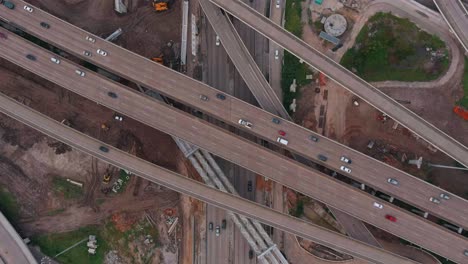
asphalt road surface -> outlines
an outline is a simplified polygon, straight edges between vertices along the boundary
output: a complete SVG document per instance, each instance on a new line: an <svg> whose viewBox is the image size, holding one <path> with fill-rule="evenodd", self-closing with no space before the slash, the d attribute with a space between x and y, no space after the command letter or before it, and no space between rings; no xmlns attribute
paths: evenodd
<svg viewBox="0 0 468 264"><path fill-rule="evenodd" d="M0 56L22 67L63 87L116 111L155 128L199 146L210 152L239 165L325 203L364 221L423 247L438 254L462 263L468 263L468 257L463 255L463 251L468 249L468 239L417 216L385 202L378 201L383 205L383 209L374 208L373 204L377 198L313 170L274 152L258 146L249 141L228 133L204 121L172 108L161 102L145 96L91 72L83 69L86 75L82 77L74 72L78 66L64 59L58 64L51 63L50 57L55 55L29 43L23 39L10 34L7 40L3 39L0 46ZM397 223L385 220L386 213L392 215L399 219ZM25 57L31 52L36 58L35 62ZM114 92L117 98L110 97L107 92ZM290 180L292 175L296 175L294 180ZM5 29L0 31L6 33Z"/></svg>
<svg viewBox="0 0 468 264"><path fill-rule="evenodd" d="M211 1L267 37L320 71L376 108L385 113L412 131L433 144L442 151L462 164L468 167L468 148L409 110L382 92L349 71L334 61L308 45L303 41L296 37L246 5L239 1L227 0L209 0Z"/></svg>
<svg viewBox="0 0 468 264"><path fill-rule="evenodd" d="M468 53L468 12L466 8L460 0L433 0L442 15L451 29L464 48L466 53Z"/></svg>
<svg viewBox="0 0 468 264"><path fill-rule="evenodd" d="M221 120L238 126L238 119L246 119L253 123L253 128L248 132L275 143L278 136L278 129L287 132L286 138L289 142L288 146L282 146L293 152L309 158L317 160L318 153L328 157L328 161L321 164L340 172L340 166L345 165L353 171L347 175L374 188L411 204L423 210L427 211L452 223L468 229L468 201L452 194L450 199L437 206L429 201L429 197L437 197L445 191L365 155L295 124L282 119L279 125L272 123L273 115L259 108L227 95L225 101L215 98L219 91L204 84L160 65L86 32L51 15L38 9L30 13L21 8L24 2L20 0L11 0L19 7L15 10L10 10L0 5L0 16L12 22L31 33L110 71L142 85L159 91L169 97L175 98L179 101L192 106ZM108 52L108 56L102 56L93 52L93 57L83 57L82 50L96 50L100 48ZM348 165L340 161L340 156L346 156L352 160L352 164ZM387 183L389 177L397 180L401 183L397 186ZM319 142L315 143L308 139L311 134L319 137ZM39 24L45 21L51 25L49 29L42 28ZM97 40L94 44L86 40L86 36L91 36ZM207 95L209 101L200 101L200 95Z"/></svg>
<svg viewBox="0 0 468 264"><path fill-rule="evenodd" d="M223 209L232 211L253 218L280 229L316 242L339 250L363 259L377 263L415 263L413 262L381 249L372 247L312 224L258 205L252 202L218 190L165 169L126 153L77 131L31 109L3 95L0 95L0 111L7 115L76 149L93 156L120 168L124 168L141 177L174 190L185 194ZM105 147L109 151L102 151L100 147Z"/></svg>
<svg viewBox="0 0 468 264"><path fill-rule="evenodd" d="M0 263L10 264L21 263L37 264L37 262L29 250L29 249L18 234L13 227L0 211Z"/></svg>

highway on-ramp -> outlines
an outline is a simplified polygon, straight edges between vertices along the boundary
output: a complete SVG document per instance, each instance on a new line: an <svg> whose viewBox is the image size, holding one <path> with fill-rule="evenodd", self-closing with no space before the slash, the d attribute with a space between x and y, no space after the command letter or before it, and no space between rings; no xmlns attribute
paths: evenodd
<svg viewBox="0 0 468 264"><path fill-rule="evenodd" d="M76 149L93 156L120 168L124 168L137 175L151 181L221 208L259 220L267 224L299 236L336 249L371 262L392 264L397 263L414 263L414 262L378 248L372 247L304 221L275 211L242 198L208 187L203 184L150 163L117 149L66 126L3 95L0 95L0 111L9 116L47 135L71 146ZM107 151L102 151L100 147L105 147Z"/></svg>
<svg viewBox="0 0 468 264"><path fill-rule="evenodd" d="M9 222L4 215L0 211L0 263L11 264L21 263L22 264L37 264L37 262L26 245L21 238L14 228Z"/></svg>
<svg viewBox="0 0 468 264"><path fill-rule="evenodd" d="M465 50L466 53L468 53L468 11L460 0L433 0L445 20Z"/></svg>
<svg viewBox="0 0 468 264"><path fill-rule="evenodd" d="M357 95L371 105L385 113L404 126L429 142L448 155L462 164L468 167L468 148L414 113L401 105L393 99L352 73L348 70L323 54L308 45L303 41L274 23L264 16L251 8L243 2L236 0L209 0L270 39L310 65L319 70L345 88Z"/></svg>
<svg viewBox="0 0 468 264"><path fill-rule="evenodd" d="M86 76L81 76L75 73L79 66L39 47L0 28L1 33L8 34L8 38L0 41L0 56L48 80L98 103L155 128L199 146L206 150L223 158L314 198L371 224L423 247L438 254L462 263L468 263L468 258L463 255L463 251L468 249L468 239L417 216L387 203L379 201L383 205L383 209L378 209L372 205L377 198L347 185L274 152L259 146L238 136L233 135L211 124L123 86L99 75L81 68ZM385 219L386 213L399 218L397 223L392 222ZM60 64L52 63L51 57L60 59ZM36 60L31 60L25 57L29 54L34 54ZM111 97L108 92L114 93Z"/></svg>
<svg viewBox="0 0 468 264"><path fill-rule="evenodd" d="M247 131L275 143L280 129L288 133L285 137L290 143L286 146L281 146L295 153L316 160L319 154L324 155L329 159L323 165L338 171L343 164L351 169L352 173L346 175L385 193L393 196L461 227L468 228L468 201L451 193L451 199L437 206L428 200L431 196L437 197L445 191L419 179L349 148L336 142L323 137L307 129L286 120L279 118L280 124L273 123L272 118L277 117L268 112L225 94L225 101L217 98L219 91L202 83L160 65L111 43L106 41L36 8L30 13L21 8L25 2L18 0L10 0L18 5L17 10L10 10L0 5L0 16L26 31L61 48L110 71L146 87L151 88L179 101L192 106L225 122L238 126L239 119L245 119L253 123L253 128ZM346 164L340 161L341 156L346 156L352 160L352 164ZM387 182L388 177L400 181L398 186L392 185ZM108 52L108 56L102 56L96 53L97 49L102 49ZM49 24L51 28L47 29L40 26L41 21ZM83 55L84 50L92 51L92 56L88 57ZM308 138L312 135L318 137L320 141L314 142ZM200 99L201 94L207 96L209 100L205 101ZM86 36L94 38L95 42L87 41ZM89 82L87 77L80 78L81 82ZM296 181L300 179L296 176L292 175ZM233 157L228 153L226 157ZM231 142L225 140L224 144Z"/></svg>

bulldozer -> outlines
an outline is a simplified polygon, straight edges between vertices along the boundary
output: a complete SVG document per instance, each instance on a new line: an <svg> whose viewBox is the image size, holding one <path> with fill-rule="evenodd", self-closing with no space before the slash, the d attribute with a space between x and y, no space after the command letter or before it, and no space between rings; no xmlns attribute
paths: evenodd
<svg viewBox="0 0 468 264"><path fill-rule="evenodd" d="M167 1L159 0L154 0L152 4L154 9L156 12L160 12L167 11L169 8L168 2Z"/></svg>

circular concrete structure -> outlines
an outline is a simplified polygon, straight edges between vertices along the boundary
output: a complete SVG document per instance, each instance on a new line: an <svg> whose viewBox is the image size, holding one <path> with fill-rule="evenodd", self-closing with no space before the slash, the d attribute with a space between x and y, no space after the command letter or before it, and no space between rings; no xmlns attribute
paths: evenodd
<svg viewBox="0 0 468 264"><path fill-rule="evenodd" d="M326 19L324 26L326 32L330 35L335 37L339 37L340 36L346 31L347 27L347 22L344 16L343 16L339 14L333 14Z"/></svg>

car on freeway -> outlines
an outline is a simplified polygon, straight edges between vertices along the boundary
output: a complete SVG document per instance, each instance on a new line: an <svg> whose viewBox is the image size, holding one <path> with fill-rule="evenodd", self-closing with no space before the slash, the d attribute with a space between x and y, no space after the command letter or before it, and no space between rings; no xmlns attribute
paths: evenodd
<svg viewBox="0 0 468 264"><path fill-rule="evenodd" d="M209 100L207 96L205 95L201 95L199 96L202 101L208 101Z"/></svg>
<svg viewBox="0 0 468 264"><path fill-rule="evenodd" d="M248 253L249 259L253 259L254 255L254 252L251 248Z"/></svg>
<svg viewBox="0 0 468 264"><path fill-rule="evenodd" d="M286 132L282 130L280 130L278 131L279 135L284 136L286 136Z"/></svg>
<svg viewBox="0 0 468 264"><path fill-rule="evenodd" d="M434 203L439 204L440 204L441 201L438 199L434 197L430 197L429 200Z"/></svg>
<svg viewBox="0 0 468 264"><path fill-rule="evenodd" d="M340 160L343 162L350 164L353 162L348 158L344 156L341 156Z"/></svg>
<svg viewBox="0 0 468 264"><path fill-rule="evenodd" d="M116 93L108 91L110 92L107 93L109 97L114 98L114 99L118 97Z"/></svg>
<svg viewBox="0 0 468 264"><path fill-rule="evenodd" d="M440 198L447 200L451 199L450 198L450 196L449 195L445 193L441 193L440 196Z"/></svg>
<svg viewBox="0 0 468 264"><path fill-rule="evenodd" d="M89 36L85 36L87 37L85 39L90 42L95 43L96 40L93 38Z"/></svg>
<svg viewBox="0 0 468 264"><path fill-rule="evenodd" d="M275 4L276 8L280 8L280 0L276 0L276 6Z"/></svg>
<svg viewBox="0 0 468 264"><path fill-rule="evenodd" d="M277 118L272 118L272 122L276 124L280 124L280 120Z"/></svg>
<svg viewBox="0 0 468 264"><path fill-rule="evenodd" d="M216 226L215 232L216 236L219 236L220 234L220 226Z"/></svg>
<svg viewBox="0 0 468 264"><path fill-rule="evenodd" d="M108 148L104 146L100 146L99 149L101 151L106 153L110 151L109 150Z"/></svg>
<svg viewBox="0 0 468 264"><path fill-rule="evenodd" d="M279 58L279 51L277 50L275 50L275 59L278 60Z"/></svg>
<svg viewBox="0 0 468 264"><path fill-rule="evenodd" d="M221 100L225 100L226 98L226 96L224 94L218 93L217 92L216 97Z"/></svg>
<svg viewBox="0 0 468 264"><path fill-rule="evenodd" d="M31 13L33 12L33 8L29 6L25 5L24 7L24 11L25 10Z"/></svg>
<svg viewBox="0 0 468 264"><path fill-rule="evenodd" d="M324 162L327 161L328 158L325 156L321 154L320 154L317 156L319 160L324 161Z"/></svg>
<svg viewBox="0 0 468 264"><path fill-rule="evenodd" d="M84 52L83 50L83 55L90 57L92 56L91 52L85 50Z"/></svg>
<svg viewBox="0 0 468 264"><path fill-rule="evenodd" d="M220 44L220 39L218 35L216 35L216 41L215 42L216 46L219 46Z"/></svg>
<svg viewBox="0 0 468 264"><path fill-rule="evenodd" d="M252 186L252 182L253 181L249 180L247 186L247 188L248 192L252 192L253 186L252 188L253 184Z"/></svg>
<svg viewBox="0 0 468 264"><path fill-rule="evenodd" d="M243 119L239 119L238 123L243 126L250 129L251 127L252 129L252 123L248 121Z"/></svg>
<svg viewBox="0 0 468 264"><path fill-rule="evenodd" d="M222 222L221 227L222 229L226 229L227 225L227 223L226 219L223 219Z"/></svg>
<svg viewBox="0 0 468 264"><path fill-rule="evenodd" d="M278 137L277 140L277 142L284 145L288 145L288 140L285 139L281 137Z"/></svg>
<svg viewBox="0 0 468 264"><path fill-rule="evenodd" d="M74 71L76 72L75 73L82 77L86 76L85 75L85 72L78 69Z"/></svg>
<svg viewBox="0 0 468 264"><path fill-rule="evenodd" d="M319 138L313 135L311 135L310 134L309 139L315 142L318 142L319 140Z"/></svg>
<svg viewBox="0 0 468 264"><path fill-rule="evenodd" d="M389 178L388 177L387 182L394 185L399 185L399 184L398 180L397 180L393 178Z"/></svg>
<svg viewBox="0 0 468 264"><path fill-rule="evenodd" d="M209 230L212 231L213 229L213 224L211 221L209 224Z"/></svg>
<svg viewBox="0 0 468 264"><path fill-rule="evenodd" d="M6 7L10 9L14 9L15 8L15 4L12 3L12 2L0 0L0 3L4 5Z"/></svg>
<svg viewBox="0 0 468 264"><path fill-rule="evenodd" d="M467 256L468 256L468 250L464 250L464 255Z"/></svg>
<svg viewBox="0 0 468 264"><path fill-rule="evenodd" d="M35 61L36 61L36 57L35 56L31 54L27 54L26 57L27 58L30 60Z"/></svg>
<svg viewBox="0 0 468 264"><path fill-rule="evenodd" d="M48 23L42 22L40 24L41 27L48 29L50 28L50 25Z"/></svg>
<svg viewBox="0 0 468 264"><path fill-rule="evenodd" d="M60 60L54 57L51 57L50 59L53 63L58 64L60 64Z"/></svg>
<svg viewBox="0 0 468 264"><path fill-rule="evenodd" d="M343 166L342 166L339 168L343 171L348 172L346 173L351 173L351 169L347 167Z"/></svg>
<svg viewBox="0 0 468 264"><path fill-rule="evenodd" d="M3 33L0 32L0 38L3 39L7 39L7 35Z"/></svg>
<svg viewBox="0 0 468 264"><path fill-rule="evenodd" d="M103 56L107 56L108 55L107 52L101 49L99 49L98 48L97 53Z"/></svg>
<svg viewBox="0 0 468 264"><path fill-rule="evenodd" d="M114 120L119 121L123 121L123 117L119 115L115 114L114 116Z"/></svg>
<svg viewBox="0 0 468 264"><path fill-rule="evenodd" d="M397 218L391 215L387 215L389 214L385 215L385 218L389 220L389 221L396 222L397 220Z"/></svg>
<svg viewBox="0 0 468 264"><path fill-rule="evenodd" d="M375 202L374 201L373 206L379 209L383 209L383 205L377 202Z"/></svg>

